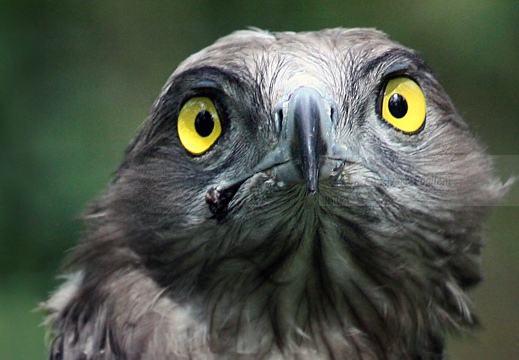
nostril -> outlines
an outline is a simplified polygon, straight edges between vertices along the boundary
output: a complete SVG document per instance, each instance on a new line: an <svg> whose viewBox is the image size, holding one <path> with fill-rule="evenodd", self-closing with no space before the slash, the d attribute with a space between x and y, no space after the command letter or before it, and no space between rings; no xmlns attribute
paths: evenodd
<svg viewBox="0 0 519 360"><path fill-rule="evenodd" d="M276 127L277 132L280 133L282 129L283 121L283 103L278 103L275 108L273 118L274 116L274 124Z"/></svg>
<svg viewBox="0 0 519 360"><path fill-rule="evenodd" d="M338 115L337 105L335 101L332 99L328 99L328 101L330 108L330 118L333 124L335 124L337 123Z"/></svg>
<svg viewBox="0 0 519 360"><path fill-rule="evenodd" d="M283 111L280 109L276 114L277 123L278 131L281 131L282 127L283 119Z"/></svg>

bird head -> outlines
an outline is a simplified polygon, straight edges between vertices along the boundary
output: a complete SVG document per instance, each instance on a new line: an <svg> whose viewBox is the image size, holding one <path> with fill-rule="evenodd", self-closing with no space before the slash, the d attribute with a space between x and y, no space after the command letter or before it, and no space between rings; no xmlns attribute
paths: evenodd
<svg viewBox="0 0 519 360"><path fill-rule="evenodd" d="M87 237L130 249L139 263L164 290L179 303L196 304L197 314L209 322L212 335L224 349L230 337L234 343L258 333L269 334L269 340L281 347L322 337L330 330L372 345L374 355L390 347L440 349L444 330L477 322L464 289L480 280L481 221L503 192L502 184L494 177L490 159L464 123L436 78L417 53L387 38L386 34L370 29L335 29L309 33L269 33L258 31L240 31L223 38L184 61L171 76L127 153L108 190L90 210ZM333 352L343 340L326 342ZM395 333L402 338L396 346Z"/></svg>

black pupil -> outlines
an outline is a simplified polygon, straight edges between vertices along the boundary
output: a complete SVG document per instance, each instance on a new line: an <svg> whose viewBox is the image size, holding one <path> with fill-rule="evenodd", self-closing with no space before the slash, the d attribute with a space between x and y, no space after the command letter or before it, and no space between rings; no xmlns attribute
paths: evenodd
<svg viewBox="0 0 519 360"><path fill-rule="evenodd" d="M397 93L398 94L394 94L390 97L388 107L391 114L396 118L401 118L405 116L408 110L408 105L406 99L401 95Z"/></svg>
<svg viewBox="0 0 519 360"><path fill-rule="evenodd" d="M197 114L195 121L195 128L197 132L201 137L205 137L209 136L212 132L214 128L214 121L212 116L209 111L203 110Z"/></svg>

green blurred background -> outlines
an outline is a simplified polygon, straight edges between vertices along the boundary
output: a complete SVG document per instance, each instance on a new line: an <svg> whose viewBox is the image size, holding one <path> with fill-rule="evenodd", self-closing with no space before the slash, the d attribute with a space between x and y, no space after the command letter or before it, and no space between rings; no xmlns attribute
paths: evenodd
<svg viewBox="0 0 519 360"><path fill-rule="evenodd" d="M469 124L496 157L502 179L519 173L519 1L410 1L334 2L324 0L313 2L191 0L183 2L101 1L2 1L0 5L0 222L0 359L44 359L45 353L42 313L34 310L60 282L56 278L60 261L80 236L81 224L78 217L83 207L101 191L122 158L123 150L144 118L165 81L181 60L231 31L251 26L274 30L315 30L327 27L375 27L389 33L394 39L421 52L438 76ZM519 193L516 185L501 207L496 207L487 227L487 243L484 254L486 281L471 293L485 326L472 337L454 338L449 343L451 359L519 359Z"/></svg>

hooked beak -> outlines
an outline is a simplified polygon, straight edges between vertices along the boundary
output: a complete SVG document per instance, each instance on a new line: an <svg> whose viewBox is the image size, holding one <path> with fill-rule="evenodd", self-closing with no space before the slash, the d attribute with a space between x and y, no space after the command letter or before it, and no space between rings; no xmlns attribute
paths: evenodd
<svg viewBox="0 0 519 360"><path fill-rule="evenodd" d="M326 156L332 154L333 137L332 126L332 117L335 111L331 103L323 98L318 91L310 87L302 87L295 90L281 106L282 122L281 138L278 147L278 151L283 154L287 161L274 168L276 177L281 181L289 183L304 182L311 193L317 192L318 187L319 178L327 178L331 172L330 168L323 167Z"/></svg>
<svg viewBox="0 0 519 360"><path fill-rule="evenodd" d="M337 106L333 100L323 97L319 91L309 86L301 86L292 91L281 101L277 104L275 117L280 129L280 137L277 146L270 152L248 173L244 174L240 177L220 184L216 187L210 188L206 195L206 200L211 210L217 219L223 218L227 212L227 206L242 184L254 174L270 170L274 178L280 183L292 184L305 183L310 194L318 192L319 181L330 177L333 171L350 158L349 150L336 144L336 138L333 126L337 117Z"/></svg>

